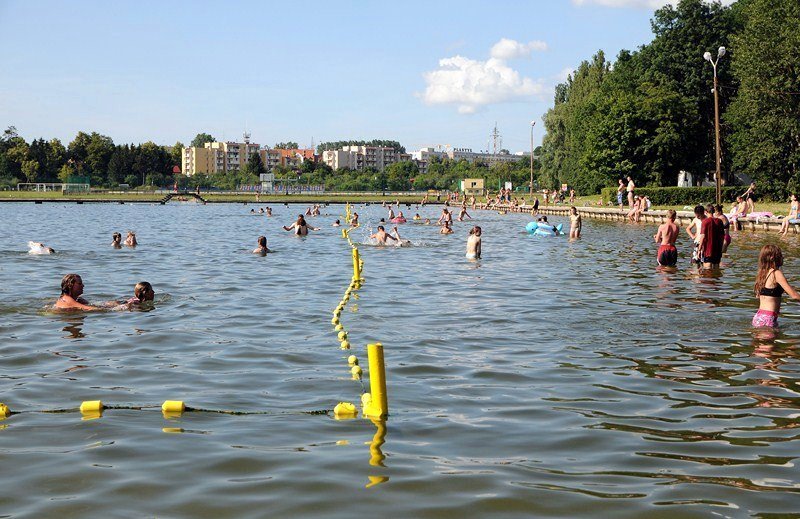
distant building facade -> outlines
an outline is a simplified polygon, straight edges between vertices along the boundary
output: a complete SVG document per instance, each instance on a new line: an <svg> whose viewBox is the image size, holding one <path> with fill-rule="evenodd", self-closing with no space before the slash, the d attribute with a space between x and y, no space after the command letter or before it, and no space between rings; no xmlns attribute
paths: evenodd
<svg viewBox="0 0 800 519"><path fill-rule="evenodd" d="M182 170L185 175L190 176L197 174L212 174L238 171L242 166L248 162L251 154L259 152L260 145L249 142L249 135L243 143L233 142L213 142L205 143L203 147L184 147L182 158Z"/></svg>
<svg viewBox="0 0 800 519"><path fill-rule="evenodd" d="M361 170L369 168L373 168L379 171L384 171L389 165L406 160L411 160L411 155L402 153L390 147L372 146L345 146L338 150L332 150L322 151L321 160L330 167L335 170L340 168L344 168L354 170Z"/></svg>
<svg viewBox="0 0 800 519"><path fill-rule="evenodd" d="M266 149L260 150L261 157L267 172L271 172L277 166L293 168L299 167L303 163L307 161L316 162L317 158L312 148L304 149L296 148L298 149Z"/></svg>

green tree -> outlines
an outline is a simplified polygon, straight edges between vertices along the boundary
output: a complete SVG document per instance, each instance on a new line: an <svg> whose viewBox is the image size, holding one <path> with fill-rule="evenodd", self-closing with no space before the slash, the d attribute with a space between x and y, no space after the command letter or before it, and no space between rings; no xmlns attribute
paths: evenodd
<svg viewBox="0 0 800 519"><path fill-rule="evenodd" d="M22 171L26 178L27 182L32 183L37 182L40 166L38 162L34 160L27 160L22 163Z"/></svg>
<svg viewBox="0 0 800 519"><path fill-rule="evenodd" d="M733 38L732 68L740 82L738 94L724 118L734 132L729 137L735 170L746 174L757 181L760 191L776 198L784 198L788 192L797 192L800 188L800 71L796 60L800 52L800 4L795 0L752 0L741 5L743 30Z"/></svg>
<svg viewBox="0 0 800 519"><path fill-rule="evenodd" d="M260 153L256 152L252 152L246 164L242 168L249 175L253 175L257 177L261 174L266 172L266 169L261 158Z"/></svg>
<svg viewBox="0 0 800 519"><path fill-rule="evenodd" d="M183 143L178 140L173 146L169 147L168 151L173 165L178 165L176 166L182 167L183 151L185 147Z"/></svg>
<svg viewBox="0 0 800 519"><path fill-rule="evenodd" d="M203 147L205 143L215 142L215 138L209 134L205 133L198 133L195 138L191 142L191 147Z"/></svg>
<svg viewBox="0 0 800 519"><path fill-rule="evenodd" d="M298 143L296 142L291 141L287 142L280 142L275 144L274 149L298 149L299 147Z"/></svg>

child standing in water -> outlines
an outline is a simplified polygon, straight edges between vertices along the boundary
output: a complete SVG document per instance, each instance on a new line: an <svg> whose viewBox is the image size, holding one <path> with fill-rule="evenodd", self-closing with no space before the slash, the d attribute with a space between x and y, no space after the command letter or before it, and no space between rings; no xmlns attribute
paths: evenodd
<svg viewBox="0 0 800 519"><path fill-rule="evenodd" d="M569 214L570 222L570 231L569 238L580 238L582 224L581 217L578 213L576 207L572 206L571 205Z"/></svg>
<svg viewBox="0 0 800 519"><path fill-rule="evenodd" d="M800 295L788 282L780 269L784 263L781 249L777 245L769 244L762 247L759 257L759 267L754 287L755 294L759 299L759 308L752 320L752 327L776 327L781 304L781 296L785 291L792 299L800 299Z"/></svg>
<svg viewBox="0 0 800 519"><path fill-rule="evenodd" d="M466 256L467 259L481 259L481 236L482 232L481 227L475 226L469 231L469 236L467 241Z"/></svg>

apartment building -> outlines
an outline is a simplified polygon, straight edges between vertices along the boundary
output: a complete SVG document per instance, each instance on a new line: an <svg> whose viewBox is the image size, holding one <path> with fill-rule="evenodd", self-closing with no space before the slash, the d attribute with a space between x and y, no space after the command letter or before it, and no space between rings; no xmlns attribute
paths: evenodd
<svg viewBox="0 0 800 519"><path fill-rule="evenodd" d="M252 153L259 152L260 145L249 142L248 136L243 143L233 142L213 142L205 143L203 147L188 147L183 149L182 164L182 170L185 175L190 176L197 174L209 174L238 171L243 165L247 163Z"/></svg>
<svg viewBox="0 0 800 519"><path fill-rule="evenodd" d="M322 153L321 160L333 169L343 168L356 170L360 170L368 168L373 168L379 171L384 171L388 165L405 160L411 160L410 154L403 154L390 147L368 146L346 146L338 150L329 150Z"/></svg>
<svg viewBox="0 0 800 519"><path fill-rule="evenodd" d="M282 166L292 168L298 167L303 163L307 161L316 161L316 156L313 149L266 149L260 150L261 157L267 171L270 172L277 166Z"/></svg>

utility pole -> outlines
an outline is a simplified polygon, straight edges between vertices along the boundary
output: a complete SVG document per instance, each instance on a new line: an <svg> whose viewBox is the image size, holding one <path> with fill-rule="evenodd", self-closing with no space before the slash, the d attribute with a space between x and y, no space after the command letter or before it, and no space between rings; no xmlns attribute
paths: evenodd
<svg viewBox="0 0 800 519"><path fill-rule="evenodd" d="M710 52L704 52L704 59L710 62L713 68L713 87L715 110L715 132L716 154L716 202L718 205L722 203L721 198L721 158L720 135L719 110L718 82L717 73L717 65L720 59L725 55L726 51L725 47L719 47L717 59L713 60Z"/></svg>
<svg viewBox="0 0 800 519"><path fill-rule="evenodd" d="M495 123L494 129L490 135L492 143L492 158L490 164L496 162L496 157L498 153L498 148L502 148L502 138L497 128L497 123Z"/></svg>
<svg viewBox="0 0 800 519"><path fill-rule="evenodd" d="M534 128L537 121L531 121L531 133L530 138L531 144L530 167L530 181L529 192L531 199L533 198L534 180Z"/></svg>

